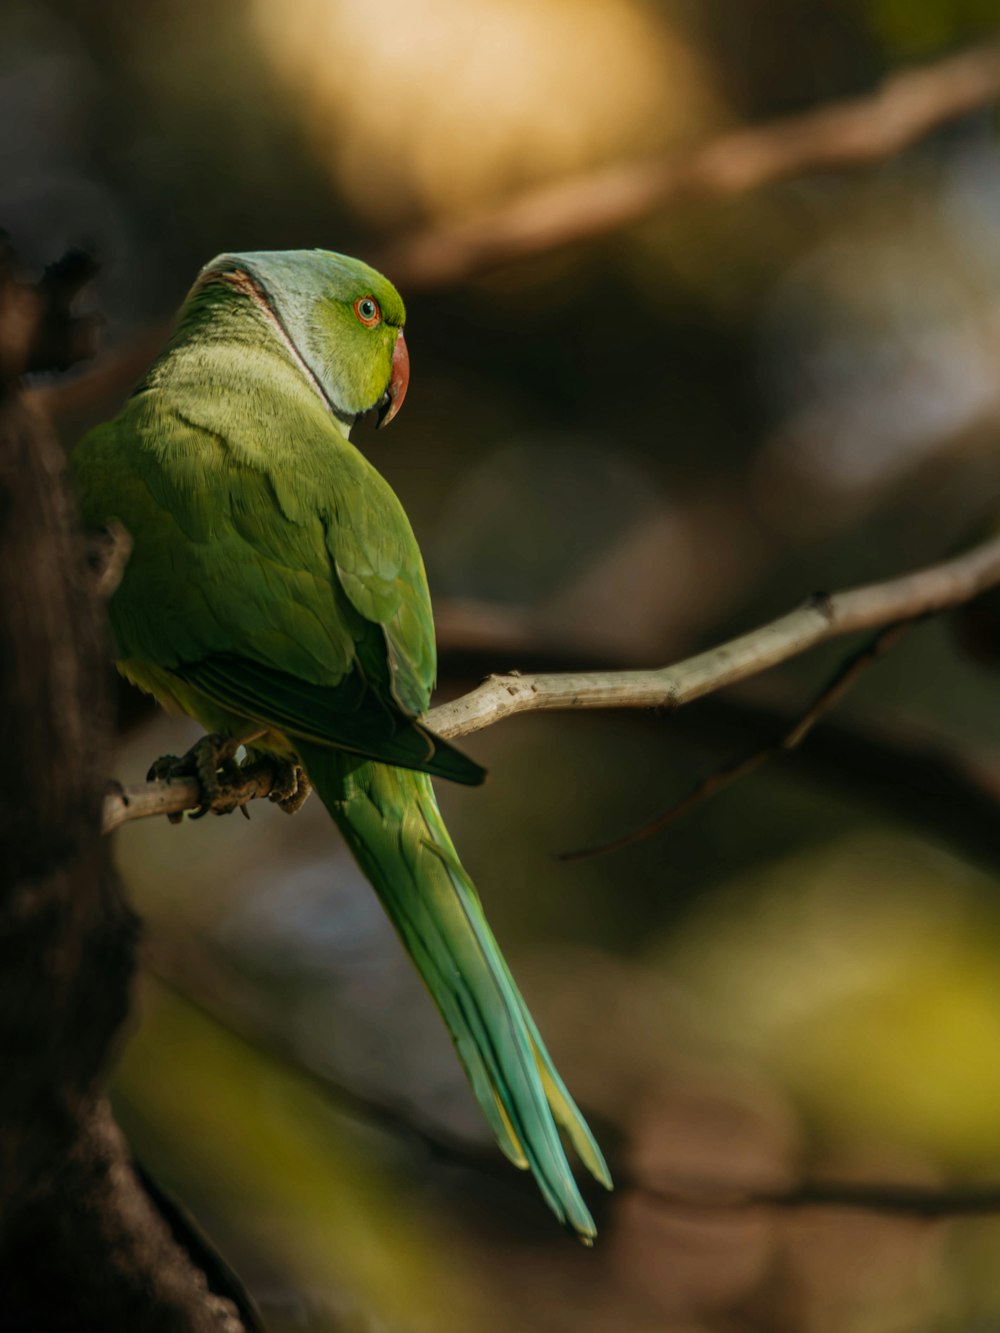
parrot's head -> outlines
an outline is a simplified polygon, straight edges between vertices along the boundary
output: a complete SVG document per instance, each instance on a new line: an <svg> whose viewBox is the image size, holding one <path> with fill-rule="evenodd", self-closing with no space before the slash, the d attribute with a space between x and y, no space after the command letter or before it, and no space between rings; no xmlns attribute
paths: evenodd
<svg viewBox="0 0 1000 1333"><path fill-rule="evenodd" d="M403 333L405 310L399 294L384 276L358 259L323 250L267 251L220 255L203 269L195 288L209 281L225 281L257 303L337 418L349 428L359 416L376 409L379 427L389 423L401 407L409 381L409 357Z"/></svg>

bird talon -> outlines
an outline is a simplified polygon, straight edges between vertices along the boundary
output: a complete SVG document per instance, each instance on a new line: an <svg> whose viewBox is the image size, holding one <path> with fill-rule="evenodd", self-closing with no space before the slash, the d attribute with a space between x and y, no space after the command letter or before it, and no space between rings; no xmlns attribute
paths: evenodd
<svg viewBox="0 0 1000 1333"><path fill-rule="evenodd" d="M182 774L178 771L178 766L184 763L182 759L173 755L164 755L157 759L149 768L146 775L146 781L167 780L174 776L186 776L186 773Z"/></svg>
<svg viewBox="0 0 1000 1333"><path fill-rule="evenodd" d="M156 760L147 772L147 781L194 777L197 781L201 803L197 809L187 812L190 818L199 819L211 812L218 814L229 814L241 804L234 799L230 804L223 801L224 785L239 783L240 767L233 756L241 743L240 739L212 733L204 736L194 743L183 756L165 755ZM177 813L168 815L170 823L180 823L183 815Z"/></svg>
<svg viewBox="0 0 1000 1333"><path fill-rule="evenodd" d="M268 799L279 806L286 814L295 814L300 810L312 791L312 786L302 766L298 762L274 759L273 764L274 770L271 789Z"/></svg>

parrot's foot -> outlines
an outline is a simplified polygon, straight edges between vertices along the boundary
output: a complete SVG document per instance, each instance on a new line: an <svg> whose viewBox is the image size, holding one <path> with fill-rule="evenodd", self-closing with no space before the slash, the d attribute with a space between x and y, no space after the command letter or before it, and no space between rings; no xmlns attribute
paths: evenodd
<svg viewBox="0 0 1000 1333"><path fill-rule="evenodd" d="M295 814L300 810L312 791L312 786L302 766L296 762L272 759L274 773L269 799L280 807L286 814Z"/></svg>
<svg viewBox="0 0 1000 1333"><path fill-rule="evenodd" d="M147 781L161 780L179 777L193 777L197 780L202 803L199 808L190 814L190 818L200 818L211 811L217 814L228 814L243 804L234 798L231 802L225 799L225 788L239 784L241 772L234 755L244 742L241 737L228 737L217 734L207 734L201 738L182 756L165 755L155 761L147 773ZM180 823L183 817L182 813L171 813L166 816L171 823Z"/></svg>

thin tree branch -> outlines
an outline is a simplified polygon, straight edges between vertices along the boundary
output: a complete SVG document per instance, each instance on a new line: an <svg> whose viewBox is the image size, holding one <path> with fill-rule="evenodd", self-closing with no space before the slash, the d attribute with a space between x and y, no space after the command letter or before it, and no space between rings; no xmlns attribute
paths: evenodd
<svg viewBox="0 0 1000 1333"><path fill-rule="evenodd" d="M126 786L113 781L105 795L102 818L103 833L107 834L126 822L155 815L180 813L201 807L203 803L198 780L192 776L153 781ZM275 768L265 758L243 766L238 781L230 781L220 775L218 795L208 808L219 814L230 813L237 807L244 807L252 800L270 796L275 776Z"/></svg>
<svg viewBox="0 0 1000 1333"><path fill-rule="evenodd" d="M988 868L1000 869L1000 842L994 832L1000 813L1000 751L987 743L980 747L928 727L928 721L881 713L850 719L827 715L822 728L811 731L809 744L797 750L796 771L809 779L836 788L856 802L879 809L892 820L948 841L962 856ZM443 635L439 608L439 677L455 686L480 679L500 655L521 663L522 670L553 672L586 662L587 669L612 669L624 665L624 657L587 658L593 646L564 638L556 645L527 626L483 634L486 609L476 612L467 633L460 612L446 621ZM762 677L707 697L696 707L675 714L670 730L678 739L732 749L759 750L794 728L801 713L790 703L788 683ZM623 712L620 722L647 727L656 723L655 714ZM964 618L989 597L961 609Z"/></svg>
<svg viewBox="0 0 1000 1333"><path fill-rule="evenodd" d="M929 1220L943 1220L959 1217L997 1215L1000 1211L1000 1184L937 1186L875 1181L807 1181L786 1191L762 1192L729 1189L717 1183L693 1182L684 1186L655 1185L629 1175L615 1175L616 1182L666 1209L689 1211L693 1209L710 1211L764 1207L791 1210L812 1208L843 1209L896 1215Z"/></svg>
<svg viewBox="0 0 1000 1333"><path fill-rule="evenodd" d="M867 166L892 156L944 123L1000 98L1000 46L992 44L971 49L933 64L892 74L873 93L827 105L767 124L727 133L692 151L643 162L616 165L526 193L508 204L449 226L436 227L402 240L379 257L380 266L409 289L450 286L500 264L608 234L669 206L691 200L727 198L805 173Z"/></svg>
<svg viewBox="0 0 1000 1333"><path fill-rule="evenodd" d="M740 780L756 771L770 760L797 748L820 720L841 701L861 676L898 642L914 622L910 620L894 624L881 631L857 653L838 669L833 679L784 733L771 743L716 771L696 785L686 796L639 827L603 843L559 854L565 863L582 860L619 850L649 838L662 831L703 802L726 790Z"/></svg>
<svg viewBox="0 0 1000 1333"><path fill-rule="evenodd" d="M281 1025L246 985L212 954L199 959L188 940L182 951L159 948L146 962L148 976L205 1019L270 1063L278 1065L311 1084L345 1114L408 1143L430 1159L493 1177L513 1190L518 1188L520 1177L509 1171L498 1153L434 1125L408 1108L360 1092L306 1061L288 1041ZM750 1190L721 1181L695 1178L652 1181L613 1157L610 1164L617 1197L627 1192L638 1193L664 1209L691 1212L771 1208L790 1210L805 1208L843 1208L929 1219L1000 1214L1000 1183L942 1186L874 1181L805 1181L782 1190Z"/></svg>
<svg viewBox="0 0 1000 1333"><path fill-rule="evenodd" d="M939 612L960 605L1000 582L1000 538L992 538L952 559L891 580L831 595L817 594L796 610L701 654L657 670L597 672L579 674L495 675L465 696L433 709L425 720L432 731L449 738L469 734L518 713L586 708L675 708L726 687L748 679L833 638Z"/></svg>
<svg viewBox="0 0 1000 1333"><path fill-rule="evenodd" d="M493 675L472 692L429 711L425 720L431 730L445 738L467 735L519 713L587 709L672 709L757 675L830 639L940 612L965 603L1000 582L1000 537L995 537L948 561L890 580L831 595L817 593L801 607L754 630L676 664L655 670ZM118 785L104 798L103 827L106 833L133 819L197 808L201 802L196 782L174 779L124 788ZM223 812L270 793L272 777L268 764L247 768L236 785L222 783L219 800L211 807Z"/></svg>
<svg viewBox="0 0 1000 1333"><path fill-rule="evenodd" d="M1000 45L983 45L932 64L890 75L876 91L761 125L724 134L691 151L646 161L614 165L562 182L539 187L498 208L446 226L431 228L386 245L372 261L408 291L455 286L498 265L611 233L651 215L692 200L725 199L798 175L869 166L893 156L941 125L1000 98ZM153 326L116 349L83 379L34 388L30 396L56 418L87 412L91 404L122 392L140 376L167 336L168 326Z"/></svg>

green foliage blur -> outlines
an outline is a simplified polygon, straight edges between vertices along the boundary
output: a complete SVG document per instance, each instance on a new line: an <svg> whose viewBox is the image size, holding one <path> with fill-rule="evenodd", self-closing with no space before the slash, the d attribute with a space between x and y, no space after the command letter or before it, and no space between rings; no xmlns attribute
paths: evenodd
<svg viewBox="0 0 1000 1333"><path fill-rule="evenodd" d="M142 1162L183 1203L246 1279L272 1329L687 1333L762 1328L808 1333L991 1328L1000 1323L1000 1222L939 1222L841 1209L763 1210L730 1201L819 1179L935 1185L1000 1181L1000 857L969 845L948 805L910 817L905 757L891 782L800 755L760 772L656 838L601 859L565 864L556 853L613 837L650 817L749 745L710 699L675 715L585 714L520 718L467 739L492 776L484 789L441 791L447 821L561 1071L590 1117L623 1183L610 1199L593 1198L601 1234L591 1254L561 1235L531 1186L494 1152L439 1023L366 885L316 802L291 821L272 807L177 828L151 820L117 834L117 858L145 923L145 975L115 1081L118 1110ZM1000 163L993 110L947 124L898 157L863 171L803 177L718 204L687 203L598 242L531 257L451 288L405 290L413 378L404 413L386 434L356 436L403 499L425 553L440 625L443 697L492 669L663 664L779 613L814 591L880 578L945 557L996 510L1000 478ZM118 408L201 264L220 251L321 246L373 258L418 229L466 218L541 182L699 144L719 133L868 91L893 71L993 36L998 10L982 0L364 0L7 1L0 12L0 220L23 257L40 266L73 244L92 248L104 264L95 298L107 321L105 359L65 385L40 385L67 443ZM834 720L884 744L934 743L996 773L1000 740L999 686L941 621L920 627L861 683ZM129 782L197 733L155 714L124 692L116 775ZM778 670L740 698L794 715L849 648L842 644ZM663 1201L679 1189L722 1201L708 1208ZM410 1124L452 1145L436 1153Z"/></svg>

